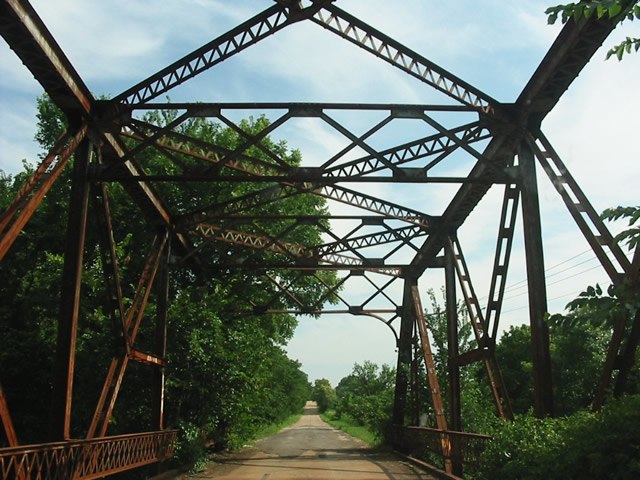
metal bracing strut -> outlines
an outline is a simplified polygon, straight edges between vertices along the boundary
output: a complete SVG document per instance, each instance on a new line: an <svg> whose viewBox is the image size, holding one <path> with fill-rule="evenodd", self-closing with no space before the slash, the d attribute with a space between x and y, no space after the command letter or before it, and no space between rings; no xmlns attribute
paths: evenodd
<svg viewBox="0 0 640 480"><path fill-rule="evenodd" d="M488 334L488 327L472 283L470 273L457 237L450 237L445 250L450 255L463 295L465 304L477 344L477 349L458 356L452 357L452 362L456 363L458 367L481 359L486 374L494 404L498 415L502 418L513 419L513 413L505 384L495 354L495 342Z"/></svg>
<svg viewBox="0 0 640 480"><path fill-rule="evenodd" d="M438 378L433 353L431 348L427 325L423 310L417 285L411 285L411 299L419 334L431 396L432 404L434 411L436 423L436 427L444 433L448 430L447 422ZM445 469L448 473L452 473L453 469L451 458L451 446L448 438L443 435L441 438L442 453L445 460Z"/></svg>

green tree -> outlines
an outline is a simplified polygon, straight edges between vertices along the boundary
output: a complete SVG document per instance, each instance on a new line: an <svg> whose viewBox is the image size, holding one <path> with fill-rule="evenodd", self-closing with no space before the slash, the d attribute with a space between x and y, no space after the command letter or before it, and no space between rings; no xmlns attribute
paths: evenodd
<svg viewBox="0 0 640 480"><path fill-rule="evenodd" d="M341 380L336 388L336 413L340 416L344 416L350 418L360 425L369 427L376 436L382 438L391 421L391 417L395 382L395 370L387 365L379 366L372 362L366 361L361 364L355 363L351 374Z"/></svg>
<svg viewBox="0 0 640 480"><path fill-rule="evenodd" d="M323 378L319 379L316 379L313 386L312 394L312 398L317 404L319 412L323 413L334 406L336 398L336 393L334 389L331 385L328 379Z"/></svg>
<svg viewBox="0 0 640 480"><path fill-rule="evenodd" d="M216 447L241 445L262 425L278 421L300 410L310 395L308 381L299 364L287 358L282 348L291 337L296 325L295 317L284 314L237 316L231 309L250 309L278 293L273 284L242 272L216 272L204 281L198 272L173 266L171 273L166 395L167 425L181 427L180 459L191 463L203 454L206 441ZM66 169L0 266L0 376L22 443L45 441L47 411L58 313L59 281L63 258L70 179ZM120 349L113 337L96 234L90 226L87 235L76 367L79 380L74 387L74 436L84 436L110 360ZM155 230L118 182L108 186L124 296L130 302ZM109 435L140 430L151 419L149 367L130 363L109 429ZM176 215L197 211L204 202L214 205L265 187L263 183L205 183L186 184L161 184L158 189ZM230 150L242 143L239 133L199 117L180 126L179 131ZM146 174L176 174L200 167L193 158L175 153L171 162L151 149L143 150L138 159ZM66 126L63 117L45 96L38 101L38 140L47 149ZM318 214L326 211L324 200L309 194L287 198L276 205L263 205L263 213ZM13 177L0 175L0 207L5 208L30 174L31 167ZM201 256L214 262L245 253L231 244L199 244ZM313 305L325 294L313 277L306 277L292 287L298 297ZM307 246L320 243L320 229L313 225L300 225L292 230L292 240ZM300 164L300 153L266 137L262 143L292 165ZM137 348L152 350L155 323L147 318L138 333ZM278 235L287 225L280 221L251 226L256 234ZM150 112L144 120L162 127L175 116L175 112ZM244 120L240 127L255 134L270 124L266 118ZM266 261L275 254L263 251L252 253L257 261ZM156 300L152 292L146 316L153 319ZM335 273L321 274L328 285L335 283ZM286 298L275 302L274 308L292 306ZM265 155L255 146L248 154ZM293 279L293 274L285 272L282 280Z"/></svg>

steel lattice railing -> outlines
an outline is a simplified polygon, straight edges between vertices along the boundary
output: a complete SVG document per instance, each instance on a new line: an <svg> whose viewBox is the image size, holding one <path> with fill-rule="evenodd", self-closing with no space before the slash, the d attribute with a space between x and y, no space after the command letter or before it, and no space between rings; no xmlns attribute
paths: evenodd
<svg viewBox="0 0 640 480"><path fill-rule="evenodd" d="M447 459L456 460L467 465L476 465L480 460L483 451L492 437L487 435L454 431L442 431L437 429L425 427L393 425L392 430L392 444L397 450L424 461L431 463L433 455L442 458L443 462Z"/></svg>
<svg viewBox="0 0 640 480"><path fill-rule="evenodd" d="M99 478L168 459L173 455L174 447L177 434L176 430L161 431L106 437L94 439L31 445L0 449L0 470L2 474L2 480L85 480Z"/></svg>

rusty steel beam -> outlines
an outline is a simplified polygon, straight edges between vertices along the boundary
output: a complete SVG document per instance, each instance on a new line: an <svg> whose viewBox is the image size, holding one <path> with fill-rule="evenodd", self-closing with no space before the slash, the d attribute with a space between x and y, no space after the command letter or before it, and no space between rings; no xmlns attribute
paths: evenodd
<svg viewBox="0 0 640 480"><path fill-rule="evenodd" d="M0 3L0 33L56 104L65 114L72 125L80 125L81 119L93 122L96 118L95 105L96 101L60 47L30 4L24 0L6 0ZM73 133L71 141L52 170L47 166L35 172L35 178L30 183L42 182L28 204L23 207L23 213L14 224L11 235L7 234L0 239L0 258L2 258L19 232L32 214L59 175L67 160L77 145L87 133L87 125L83 124L78 131ZM149 209L144 207L150 202L155 208L151 209L152 218L169 219L165 210L148 185L137 185L124 186L149 214ZM105 134L105 138L117 154L122 153L110 134ZM128 174L135 174L140 172L127 165ZM190 248L188 242L177 234L186 249ZM55 158L48 158L42 163L53 162ZM63 148L59 143L56 148Z"/></svg>
<svg viewBox="0 0 640 480"><path fill-rule="evenodd" d="M352 206L384 215L386 217L428 227L433 217L418 211L411 209L339 186L331 185L305 184L303 185L283 184L265 188L225 202L204 208L190 215L186 215L180 222L184 226L201 222L224 215L237 214L293 196L303 193L309 193Z"/></svg>
<svg viewBox="0 0 640 480"><path fill-rule="evenodd" d="M514 106L516 116L522 124L530 124L536 128L567 88L590 59L595 51L603 42L623 16L622 13L613 20L592 18L577 25L572 20L567 23L529 82L524 88ZM457 229L483 197L490 186L481 184L463 185L452 200L443 217L444 222L449 223L452 229ZM515 125L499 125L501 131L494 133L494 137L484 152L484 156L497 165L506 166L515 153L523 137L522 133L514 129ZM414 270L418 273L424 272L424 265L442 249L446 241L446 231L429 237L412 263ZM469 173L469 178L480 178L487 175L486 167L481 163ZM634 1L624 0L628 7Z"/></svg>
<svg viewBox="0 0 640 480"><path fill-rule="evenodd" d="M500 315L502 307L506 285L509 263L511 255L519 202L519 189L516 183L505 185L497 242L485 316L486 327L493 344L496 344Z"/></svg>
<svg viewBox="0 0 640 480"><path fill-rule="evenodd" d="M311 21L349 41L443 93L464 105L475 107L480 111L490 113L499 107L499 103L488 95L398 42L334 5L330 3L325 5L311 17Z"/></svg>
<svg viewBox="0 0 640 480"><path fill-rule="evenodd" d="M543 134L539 133L537 143L532 136L528 136L528 144L534 154L563 200L573 218L605 270L614 285L620 285L625 277L632 275L631 263L612 235L550 143Z"/></svg>
<svg viewBox="0 0 640 480"><path fill-rule="evenodd" d="M285 242L266 235L261 236L241 231L228 229L208 224L199 223L190 230L190 234L211 241L219 241L255 249L284 255L294 260L299 259L308 259L318 263L318 265L326 264L338 267L356 266L365 267L366 259L358 257L352 257L336 253L318 254L314 247L309 247L291 242ZM388 269L384 268L377 269L369 266L368 270L388 275Z"/></svg>
<svg viewBox="0 0 640 480"><path fill-rule="evenodd" d="M364 141L369 137L379 131L393 120L392 116L388 115L383 119L370 128L360 136L354 134L340 123L328 115L326 112L322 111L318 117L346 138L350 140L350 144L345 147L334 155L322 165L322 168L326 168L345 155L350 151L357 147L368 153L386 167L393 171L398 168Z"/></svg>
<svg viewBox="0 0 640 480"><path fill-rule="evenodd" d="M390 202L343 187L334 185L316 185L309 188L314 194L325 198L373 212L381 214L387 218L400 220L429 228L434 217L410 208L403 207L397 204Z"/></svg>
<svg viewBox="0 0 640 480"><path fill-rule="evenodd" d="M188 214L179 219L178 223L181 228L185 228L200 223L225 215L237 215L244 212L250 211L258 207L262 206L294 196L302 192L294 186L288 185L275 185L251 192L242 196L200 209L192 214Z"/></svg>
<svg viewBox="0 0 640 480"><path fill-rule="evenodd" d="M397 353L396 376L394 392L394 399L392 417L392 423L395 425L405 425L408 416L407 405L407 391L409 387L409 373L413 358L412 341L414 334L415 324L416 326L414 311L411 307L411 288L417 284L417 278L411 278L407 277L404 279L403 294L403 301L400 325L400 330L397 340Z"/></svg>
<svg viewBox="0 0 640 480"><path fill-rule="evenodd" d="M333 242L329 242L313 248L315 248L321 256L328 253L339 253L347 251L354 252L359 249L396 242L400 242L404 245L411 245L410 241L423 236L428 235L428 229L415 225L397 228L391 228L384 224L387 230L370 234L355 237L347 236L343 238L338 238Z"/></svg>
<svg viewBox="0 0 640 480"><path fill-rule="evenodd" d="M301 10L295 9L288 9L278 4L274 5L163 69L115 97L112 103L123 103L129 105L134 105L146 103L155 98L162 95L178 85L223 61L291 24L306 18L313 13L320 7L322 2L316 2L316 4Z"/></svg>
<svg viewBox="0 0 640 480"><path fill-rule="evenodd" d="M0 466L1 480L13 480L22 478L47 480L60 479L88 480L100 478L169 459L173 454L178 430L165 430L116 436L105 438L20 446L0 450Z"/></svg>
<svg viewBox="0 0 640 480"><path fill-rule="evenodd" d="M526 112L530 126L537 127L556 104L561 97L620 21L624 19L627 13L636 2L632 0L621 0L623 8L617 16L610 18L606 15L600 18L594 15L576 20L572 18L566 23L536 70L533 74L516 101L516 109L522 112Z"/></svg>
<svg viewBox="0 0 640 480"><path fill-rule="evenodd" d="M168 235L164 258L160 266L159 274L160 276L157 283L157 303L155 333L155 351L157 356L161 359L165 359L167 355L168 310L169 306L170 277L171 269L171 237ZM165 395L165 370L163 366L154 370L153 375L152 422L152 428L160 430L164 429L165 425L164 413Z"/></svg>
<svg viewBox="0 0 640 480"><path fill-rule="evenodd" d="M15 447L19 445L18 439L12 419L10 413L7 401L0 383L0 419L2 423L5 434L9 447Z"/></svg>
<svg viewBox="0 0 640 480"><path fill-rule="evenodd" d="M448 430L444 407L442 400L438 377L437 376L435 364L428 333L428 328L424 314L417 285L412 285L411 290L411 299L420 339L420 342L425 363L435 416L437 429L445 431Z"/></svg>
<svg viewBox="0 0 640 480"><path fill-rule="evenodd" d="M552 368L550 354L549 328L545 318L548 312L541 224L534 155L529 145L523 142L518 156L521 175L522 214L526 258L529 313L531 330L533 374L534 380L534 411L537 417L553 416L553 408Z"/></svg>
<svg viewBox="0 0 640 480"><path fill-rule="evenodd" d="M142 360L142 356L132 353L137 334L161 260L163 251L167 241L167 233L156 236L147 258L137 286L134 298L125 318L125 336L127 343L121 354L112 358L94 414L87 433L87 439L105 436L112 412L115 405L125 372L131 357ZM148 363L159 363L152 358L147 358Z"/></svg>
<svg viewBox="0 0 640 480"><path fill-rule="evenodd" d="M470 112L477 113L478 109L473 107L461 105L426 104L386 103L354 103L344 102L338 103L324 102L220 102L155 102L147 104L138 104L128 107L130 111L165 110L189 110L194 117L218 117L224 110L256 110L262 112L269 110L285 110L295 117L317 117L326 110L351 110L374 111L387 111L395 118L415 118L425 112Z"/></svg>
<svg viewBox="0 0 640 480"><path fill-rule="evenodd" d="M0 262L14 243L20 233L33 215L45 196L49 191L62 172L68 161L87 134L86 126L77 131L74 135L66 134L59 140L18 193L15 198L2 214L0 218Z"/></svg>
<svg viewBox="0 0 640 480"><path fill-rule="evenodd" d="M60 310L58 325L51 410L50 439L55 440L68 440L70 436L71 413L75 364L75 349L77 334L80 297L89 197L88 168L93 147L86 138L78 148L73 169L72 185L69 203L70 207L67 231L62 279Z"/></svg>
<svg viewBox="0 0 640 480"><path fill-rule="evenodd" d="M492 397L498 416L504 418L513 419L513 413L505 384L498 365L495 353L495 342L488 336L488 325L479 303L471 280L471 276L458 239L451 236L444 252L450 252L450 259L459 282L470 321L478 347L477 349L478 355L474 353L453 356L453 364L464 365L470 360L475 361L482 361Z"/></svg>
<svg viewBox="0 0 640 480"><path fill-rule="evenodd" d="M123 187L142 211L152 222L161 224L169 228L172 234L177 241L177 245L185 252L192 252L190 258L194 263L198 270L203 271L202 265L199 259L193 255L193 246L191 241L185 233L175 228L175 220L165 203L151 184L147 182L123 182ZM126 148L120 139L109 133L105 133L104 138L107 144L107 151L103 153L103 158L107 157L107 165L109 162L109 155L104 155L110 153L115 153L116 159L111 161L117 161L126 155ZM142 173L140 168L133 160L124 160L119 167L124 176L138 176Z"/></svg>
<svg viewBox="0 0 640 480"><path fill-rule="evenodd" d="M271 133L284 124L293 117L292 112L288 111L278 118L272 121L264 128L255 134L250 134L225 116L220 114L216 117L238 134L240 138L244 138L245 142L232 151L227 155L218 163L209 168L209 171L218 171L226 162L232 162L238 158L243 156L243 152L249 148L254 147L260 150L267 156L283 167L289 167L288 162L261 143Z"/></svg>
<svg viewBox="0 0 640 480"><path fill-rule="evenodd" d="M381 266L379 261L365 259L361 265L345 264L336 265L334 264L322 264L313 259L300 259L294 263L290 262L263 261L257 262L249 262L242 258L223 263L219 262L209 267L209 271L222 272L227 273L233 271L253 271L257 273L267 271L281 270L314 272L317 271L340 271L353 272L354 275L362 275L367 272L391 276L402 277L406 274L407 266L400 264L386 264ZM432 266L440 266L435 261Z"/></svg>
<svg viewBox="0 0 640 480"><path fill-rule="evenodd" d="M150 183L156 182L191 183L284 183L290 182L301 183L321 183L325 185L337 184L341 182L360 183L453 184L502 184L510 182L507 178L500 177L492 180L476 179L460 176L426 176L421 169L398 169L399 175L394 177L381 175L375 176L340 177L328 177L322 176L312 168L300 167L292 167L289 174L265 175L257 176L250 172L245 175L223 174L213 171L201 173L171 174L141 174L136 176L113 173L98 172L93 177L96 181L113 182L128 184L141 182ZM168 149L164 149L161 153L177 163ZM156 144L154 148L161 148Z"/></svg>
<svg viewBox="0 0 640 480"><path fill-rule="evenodd" d="M53 37L29 2L25 0L4 0L0 5L0 33L11 48L26 66L59 108L71 119L77 119L91 112L94 103L94 99L89 90L73 67L71 63Z"/></svg>
<svg viewBox="0 0 640 480"><path fill-rule="evenodd" d="M448 134L439 133L378 152L383 161L377 156L370 155L324 169L323 174L328 177L341 177L350 178L356 176L361 176L381 171L390 165L394 165L397 178L394 180L403 180L402 175L403 170L396 167L440 153L437 158L421 169L426 174L428 170L436 165L459 147ZM479 122L473 122L468 124L457 127L450 130L451 135L458 137L461 141L469 144L489 138L489 134L480 126Z"/></svg>
<svg viewBox="0 0 640 480"><path fill-rule="evenodd" d="M112 319L114 335L120 342L122 347L125 347L127 342L125 322L125 311L115 244L108 193L105 183L94 186L95 191L93 196L94 216L98 232L99 245L106 295L108 299L108 310Z"/></svg>
<svg viewBox="0 0 640 480"><path fill-rule="evenodd" d="M494 135L482 155L494 164L493 168L488 168L488 162L477 162L468 175L470 179L487 181L483 183L473 183L462 185L456 193L440 218L439 228L434 228L412 260L411 265L416 275L420 275L426 270L427 266L445 246L448 235L448 230L459 228L471 212L482 199L493 183L495 176L494 171L499 167L505 167L511 162L517 147L521 140L522 133L515 129L514 125L504 124L502 128L502 132L498 135Z"/></svg>
<svg viewBox="0 0 640 480"><path fill-rule="evenodd" d="M352 308L347 301L338 294L338 292L345 283L351 278L351 273L341 279L333 285L329 285L314 272L312 275L316 281L326 288L325 294L316 302L316 306L304 305L303 310L307 313L322 312L327 311L323 306L330 296L335 295L344 305L350 309ZM279 295L274 295L265 303L258 305L251 301L253 308L252 313L278 313L273 309L273 305L277 302ZM304 276L308 276L308 272L299 272L297 279Z"/></svg>
<svg viewBox="0 0 640 480"><path fill-rule="evenodd" d="M462 431L460 368L453 360L459 356L458 322L456 291L456 267L459 265L455 258L455 252L453 248L453 243L454 239L450 238L445 251L445 306L447 322L447 351L448 357L447 361L448 381L449 407L449 424L454 431ZM459 462L454 461L452 466L454 474L459 475L461 474Z"/></svg>
<svg viewBox="0 0 640 480"><path fill-rule="evenodd" d="M449 425L453 431L463 431L462 419L460 367L453 361L459 354L458 321L456 293L456 278L454 253L451 238L445 250L445 296L446 302L445 306L447 322L447 364L449 408ZM451 468L454 475L462 475L462 467L461 458L453 452L451 460Z"/></svg>
<svg viewBox="0 0 640 480"><path fill-rule="evenodd" d="M434 411L437 429L444 432L448 430L447 422L433 354L429 338L428 328L424 314L417 285L411 286L411 295L412 305L414 309L418 332L428 380L432 403ZM444 459L445 469L446 473L453 473L454 467L452 461L450 444L446 438L442 435L441 440L442 455Z"/></svg>
<svg viewBox="0 0 640 480"><path fill-rule="evenodd" d="M131 349L127 354L128 358L139 363L161 367L165 367L165 361L164 359L153 354L148 353L133 349Z"/></svg>
<svg viewBox="0 0 640 480"><path fill-rule="evenodd" d="M171 153L181 154L213 164L220 164L224 159L224 167L240 172L256 176L262 176L270 174L286 173L286 169L280 165L273 164L247 155L239 155L233 161L227 158L231 151L222 147L173 131L163 132L161 141L156 138L155 134L161 130L160 128L137 120L132 120L131 131L125 128L119 135L142 142L151 142L163 152L167 151ZM154 135L147 135L144 130L152 131ZM204 176L199 171L198 177ZM134 128L137 133L132 132Z"/></svg>

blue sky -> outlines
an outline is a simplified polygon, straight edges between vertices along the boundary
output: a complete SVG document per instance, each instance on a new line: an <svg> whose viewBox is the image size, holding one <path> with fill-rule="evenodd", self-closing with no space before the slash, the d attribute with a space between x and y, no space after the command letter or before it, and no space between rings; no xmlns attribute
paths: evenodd
<svg viewBox="0 0 640 480"><path fill-rule="evenodd" d="M224 1L184 0L148 3L136 0L101 1L95 0L36 0L32 3L94 94L113 96L272 4L270 0ZM338 0L336 4L504 103L514 101L561 28L546 24L546 1L470 1L440 2L421 0L395 2L380 0ZM425 85L311 23L305 22L292 26L170 92L171 101L254 102L281 101L389 103L440 103L449 101ZM628 35L637 35L637 26L631 24L620 27L594 57L542 125L544 131L598 211L610 206L638 204L639 152L636 117L640 107L637 85L640 72L640 57L632 56L622 62L604 60L606 48ZM385 325L372 319L345 315L300 320L300 325L287 350L300 361L311 378L327 377L334 383L350 372L354 362L395 363L395 341ZM558 311L589 283L606 283L606 278L548 179L539 171L550 311ZM43 91L2 41L0 45L0 169L12 174L19 170L23 158L36 163L39 151L32 139L35 131L35 99ZM474 211L459 233L479 297L487 294L502 191L495 186ZM305 165L317 165L346 143L344 138L321 123L299 119L277 135L303 151ZM449 189L379 184L358 187L364 192L437 215L444 207ZM503 327L528 321L522 238L516 236L502 323ZM390 129L378 139L381 145L399 138L414 138L421 127L406 123ZM420 283L421 290L441 288L442 272L427 272ZM365 295L357 284L348 290L352 296ZM333 212L346 213L348 208L330 203Z"/></svg>

